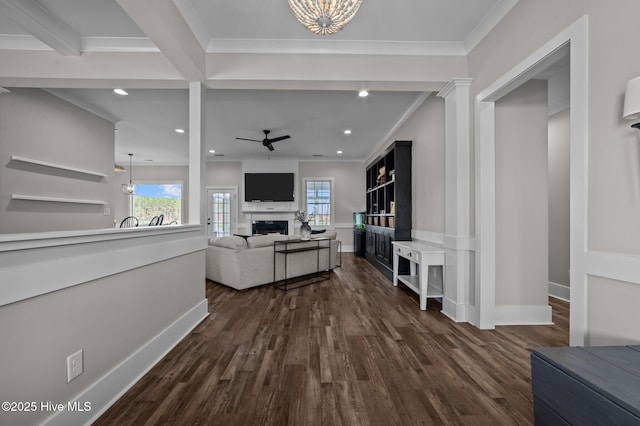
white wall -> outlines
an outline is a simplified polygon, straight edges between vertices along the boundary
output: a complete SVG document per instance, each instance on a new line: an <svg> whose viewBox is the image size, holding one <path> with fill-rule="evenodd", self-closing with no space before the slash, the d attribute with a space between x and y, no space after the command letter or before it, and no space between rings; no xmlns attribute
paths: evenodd
<svg viewBox="0 0 640 426"><path fill-rule="evenodd" d="M13 88L10 92L0 95L0 214L0 233L15 233L105 228L113 225L113 209L108 215L104 215L104 207L113 208L112 187L114 179L114 124L79 108L40 89ZM11 194L103 201L105 205L16 200L11 200ZM105 174L106 178L11 160L12 155Z"/></svg>

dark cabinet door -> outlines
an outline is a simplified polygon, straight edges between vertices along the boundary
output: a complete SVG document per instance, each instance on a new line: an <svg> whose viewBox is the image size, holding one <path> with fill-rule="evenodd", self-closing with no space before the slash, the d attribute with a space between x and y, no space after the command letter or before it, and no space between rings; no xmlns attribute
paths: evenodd
<svg viewBox="0 0 640 426"><path fill-rule="evenodd" d="M390 248L391 242L390 244L391 239L389 234L385 232L381 232L376 234L376 256L385 264L389 264L390 255L391 251Z"/></svg>
<svg viewBox="0 0 640 426"><path fill-rule="evenodd" d="M375 255L376 249L376 245L375 234L371 229L367 229L366 232L366 253L370 254L371 255Z"/></svg>
<svg viewBox="0 0 640 426"><path fill-rule="evenodd" d="M392 244L395 239L393 234L390 234L389 237L387 248L388 252L387 253L386 260L386 264L389 268L393 269L393 244Z"/></svg>

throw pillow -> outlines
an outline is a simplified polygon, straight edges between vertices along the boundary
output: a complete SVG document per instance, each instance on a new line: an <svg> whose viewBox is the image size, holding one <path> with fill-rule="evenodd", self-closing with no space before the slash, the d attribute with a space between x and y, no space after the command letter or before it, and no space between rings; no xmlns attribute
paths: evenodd
<svg viewBox="0 0 640 426"><path fill-rule="evenodd" d="M326 229L321 229L313 230L312 228L311 234L318 234L326 232Z"/></svg>

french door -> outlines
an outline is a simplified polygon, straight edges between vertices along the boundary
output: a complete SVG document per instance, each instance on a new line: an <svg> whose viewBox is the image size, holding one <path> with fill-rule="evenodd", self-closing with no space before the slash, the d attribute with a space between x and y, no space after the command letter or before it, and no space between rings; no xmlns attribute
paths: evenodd
<svg viewBox="0 0 640 426"><path fill-rule="evenodd" d="M208 188L207 191L207 233L209 237L215 237L228 236L237 233L237 188Z"/></svg>

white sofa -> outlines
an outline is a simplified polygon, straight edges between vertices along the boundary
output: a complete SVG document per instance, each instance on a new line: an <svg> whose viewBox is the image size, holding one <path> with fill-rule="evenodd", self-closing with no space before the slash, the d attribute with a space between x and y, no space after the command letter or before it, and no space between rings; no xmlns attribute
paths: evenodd
<svg viewBox="0 0 640 426"><path fill-rule="evenodd" d="M248 238L237 236L210 238L208 247L206 251L206 278L213 281L239 290L274 282L274 242L300 238L294 235L268 234ZM318 251L305 251L286 255L287 279L316 272ZM339 242L336 238L336 231L328 231L323 233L312 235L313 238L326 238L330 239L319 243L323 245L330 245L330 251L325 249L319 251L319 258L320 272L335 269ZM276 254L276 281L284 279L285 254ZM317 244L313 242L304 244Z"/></svg>

